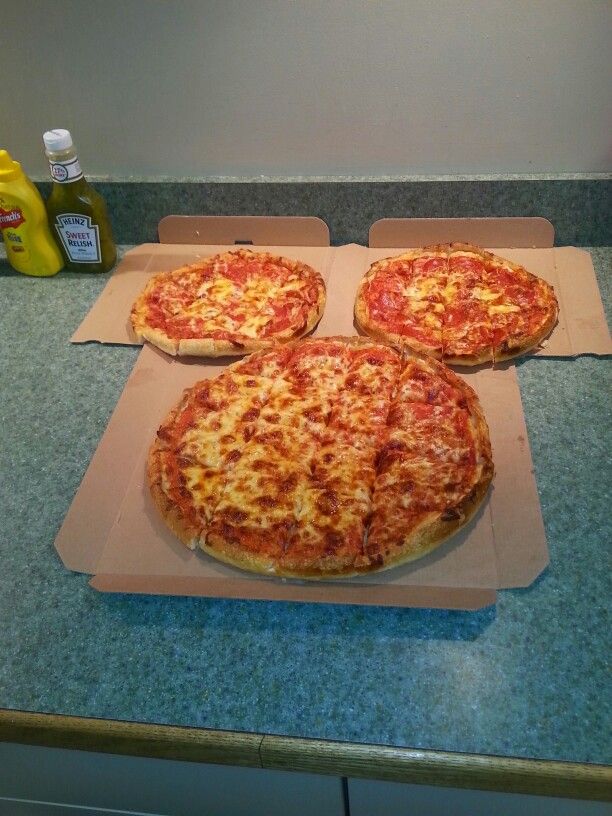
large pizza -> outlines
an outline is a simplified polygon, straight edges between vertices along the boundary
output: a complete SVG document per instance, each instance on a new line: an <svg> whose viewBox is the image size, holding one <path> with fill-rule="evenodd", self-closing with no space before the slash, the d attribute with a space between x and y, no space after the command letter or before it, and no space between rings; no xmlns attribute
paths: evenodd
<svg viewBox="0 0 612 816"><path fill-rule="evenodd" d="M557 319L558 307L553 288L546 282L519 265L470 244L452 243L411 250L398 256L386 258L372 264L359 286L355 304L355 317L360 328L371 336L388 342L398 348L406 347L419 354L426 354L451 364L471 366L490 361L501 361L524 354L539 345L553 329Z"/></svg>
<svg viewBox="0 0 612 816"><path fill-rule="evenodd" d="M187 547L199 548L219 560L253 572L306 579L336 578L385 569L424 556L454 534L471 519L486 496L493 472L488 428L474 390L461 378L437 360L406 357L389 346L369 339L339 337L301 340L243 358L212 379L202 380L187 390L159 428L148 458L148 479L153 499L166 523Z"/></svg>
<svg viewBox="0 0 612 816"><path fill-rule="evenodd" d="M264 252L238 249L204 259L199 262L153 275L132 307L131 320L136 337L140 342L147 340L170 354L204 356L240 355L304 336L315 326L322 314L325 302L325 285L320 273L302 262Z"/></svg>

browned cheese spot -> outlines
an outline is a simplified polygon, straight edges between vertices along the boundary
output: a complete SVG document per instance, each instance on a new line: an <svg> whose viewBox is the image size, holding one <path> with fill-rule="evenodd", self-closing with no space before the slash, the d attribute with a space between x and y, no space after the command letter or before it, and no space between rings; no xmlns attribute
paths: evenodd
<svg viewBox="0 0 612 816"><path fill-rule="evenodd" d="M322 515L331 516L337 514L340 504L339 498L336 492L332 490L325 490L317 497L316 504L317 509Z"/></svg>

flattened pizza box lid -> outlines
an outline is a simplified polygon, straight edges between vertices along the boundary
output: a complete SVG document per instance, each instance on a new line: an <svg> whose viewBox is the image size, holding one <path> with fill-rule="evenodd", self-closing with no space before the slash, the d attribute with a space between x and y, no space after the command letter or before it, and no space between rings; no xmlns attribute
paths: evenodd
<svg viewBox="0 0 612 816"><path fill-rule="evenodd" d="M327 284L333 251L330 247L329 228L321 219L314 217L221 216L168 216L160 222L158 229L160 243L144 243L127 252L112 274L97 300L71 338L72 343L98 342L107 344L140 345L133 332L130 320L130 313L132 305L150 278L159 272L171 270L213 255L245 246L303 261L319 271Z"/></svg>
<svg viewBox="0 0 612 816"><path fill-rule="evenodd" d="M230 360L221 358L211 363L196 359L178 361L149 346L144 346L55 542L64 564L72 570L95 574L91 585L100 590L323 602L474 609L494 603L497 588L530 585L549 561L516 375L513 367L498 371L483 369L468 376L479 395L490 426L496 474L490 496L470 525L432 554L416 562L383 572L335 582L296 582L251 575L218 562L203 553L188 551L164 525L150 498L145 475L146 454L159 424L180 397L182 390L198 380L219 373ZM315 332L316 336L355 335L351 311L345 306L360 271L356 262L368 250L352 244L336 254L330 271L329 306Z"/></svg>
<svg viewBox="0 0 612 816"><path fill-rule="evenodd" d="M559 304L559 318L553 332L531 356L562 357L574 357L582 354L609 355L612 351L612 344L599 289L590 254L585 250L574 247L554 247L554 227L545 218L479 218L381 219L371 225L369 233L369 250L366 267L379 259L399 254L408 249L432 244L459 241L476 244L519 264L553 285Z"/></svg>

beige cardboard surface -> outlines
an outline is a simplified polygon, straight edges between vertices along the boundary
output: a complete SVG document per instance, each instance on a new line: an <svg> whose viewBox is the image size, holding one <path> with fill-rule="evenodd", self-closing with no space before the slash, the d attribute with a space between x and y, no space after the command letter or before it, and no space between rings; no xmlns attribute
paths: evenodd
<svg viewBox="0 0 612 816"><path fill-rule="evenodd" d="M473 610L479 609L494 604L497 596L496 590L482 589L466 589L407 586L371 588L366 593L362 586L344 584L339 593L334 586L319 584L301 585L294 583L275 583L273 587L263 582L250 582L247 596L241 583L195 578L174 578L171 585L163 577L97 574L89 584L99 591L167 595L218 597L255 600L298 601L314 603L323 603Z"/></svg>
<svg viewBox="0 0 612 816"><path fill-rule="evenodd" d="M213 216L169 215L162 219L158 226L158 235L161 243L181 244L232 245L240 244L296 246L329 246L330 242L329 228L325 222L315 217L283 216Z"/></svg>
<svg viewBox="0 0 612 816"><path fill-rule="evenodd" d="M162 522L151 502L145 482L145 458L156 429L169 409L178 401L183 388L206 376L214 376L229 360L221 359L205 365L203 361L172 358L145 345L55 543L69 568L97 574L91 584L101 590L239 597L474 609L494 602L496 588L528 585L547 564L548 555L515 371L512 366L498 370L484 369L464 375L478 392L490 426L496 474L490 496L473 522L450 541L422 560L389 571L339 582L311 583L252 576L182 547ZM315 333L320 336L354 334L352 309L346 309L368 256L368 249L351 244L338 250L328 271L329 297L325 314ZM102 504L98 499L106 490L109 494Z"/></svg>

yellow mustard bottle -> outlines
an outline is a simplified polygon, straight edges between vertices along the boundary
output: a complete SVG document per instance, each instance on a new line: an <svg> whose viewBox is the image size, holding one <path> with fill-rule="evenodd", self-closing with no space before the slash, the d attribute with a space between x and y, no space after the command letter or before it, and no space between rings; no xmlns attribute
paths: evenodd
<svg viewBox="0 0 612 816"><path fill-rule="evenodd" d="M0 230L5 243L8 261L16 270L26 275L44 277L55 275L65 265L62 256L50 232L44 203L37 189L23 171L19 162L13 160L7 150L0 150Z"/></svg>
<svg viewBox="0 0 612 816"><path fill-rule="evenodd" d="M43 140L53 182L52 190L46 204L49 221L55 231L67 270L87 272L106 272L114 266L116 259L116 248L104 199L88 182L82 172L70 132L64 129L55 129L44 133Z"/></svg>

